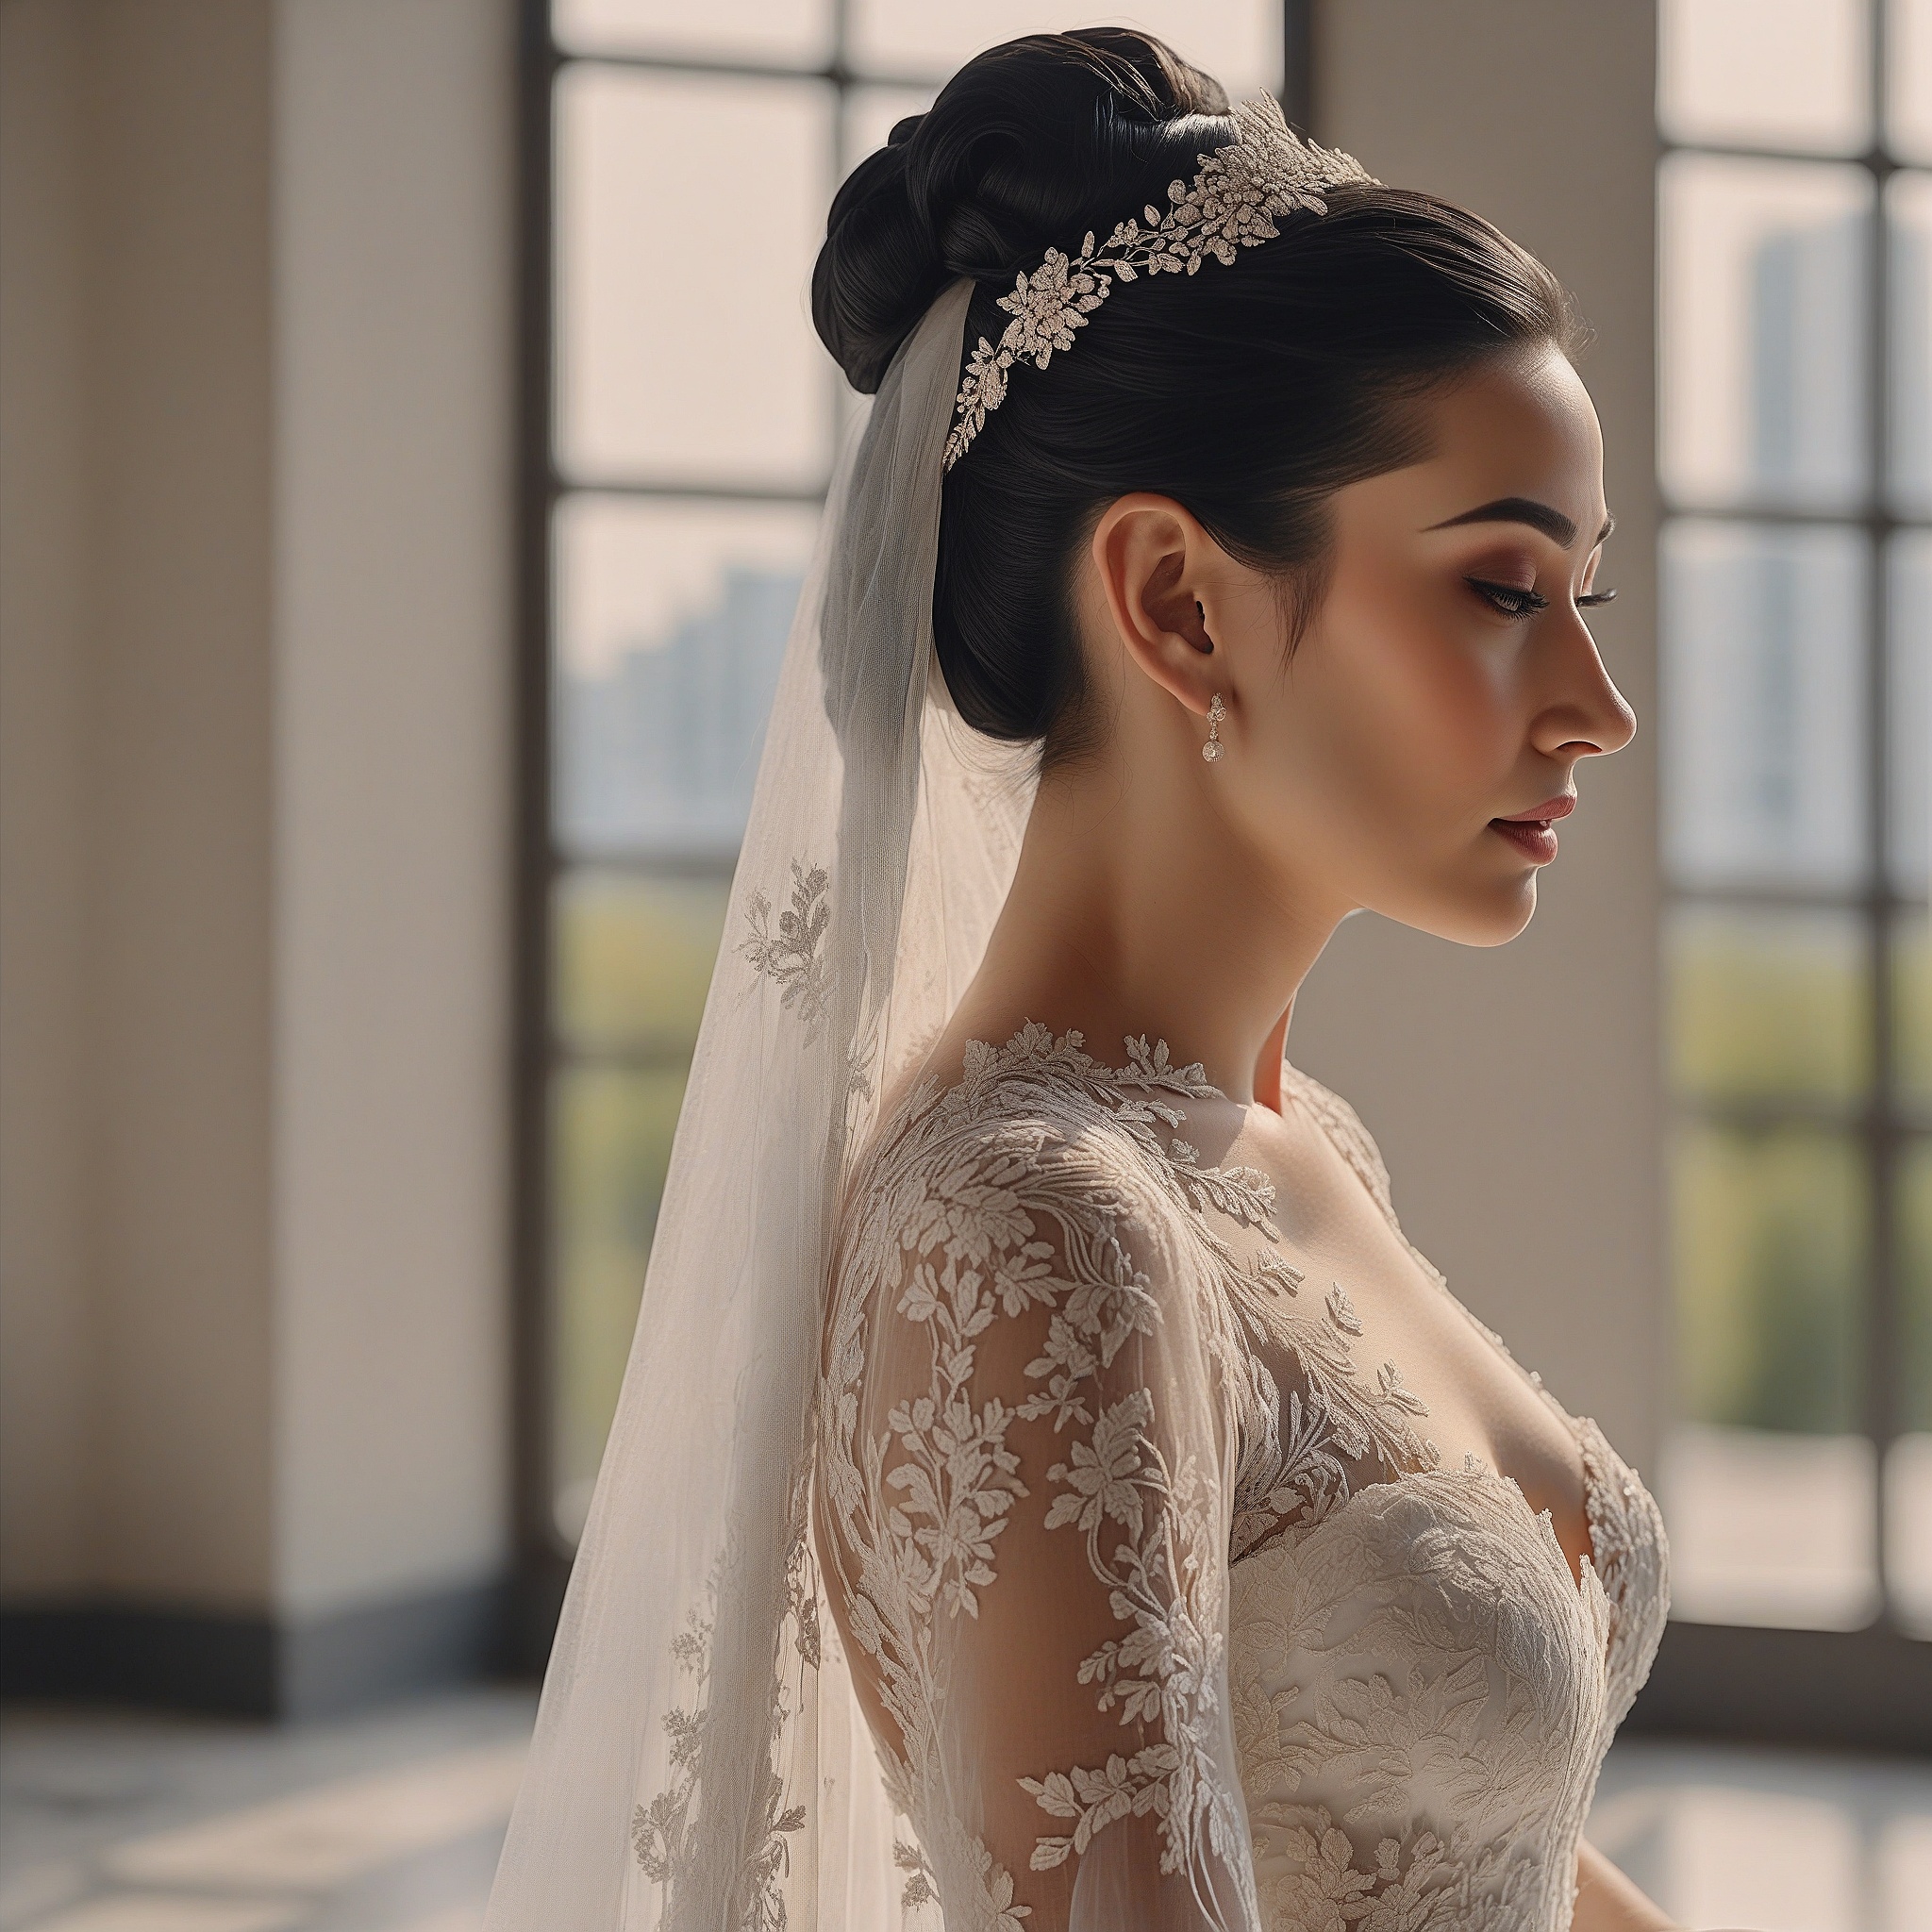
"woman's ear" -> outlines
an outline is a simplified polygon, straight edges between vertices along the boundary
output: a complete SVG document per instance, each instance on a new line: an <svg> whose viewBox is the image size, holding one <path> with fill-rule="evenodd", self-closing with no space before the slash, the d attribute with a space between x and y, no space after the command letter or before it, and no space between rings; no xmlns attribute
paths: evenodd
<svg viewBox="0 0 1932 1932"><path fill-rule="evenodd" d="M1224 669L1217 660L1208 618L1209 554L1219 555L1219 547L1193 516L1171 498L1139 492L1117 499L1102 514L1092 536L1091 552L1112 623L1131 660L1151 679L1197 714L1206 715L1213 691L1225 683Z"/></svg>

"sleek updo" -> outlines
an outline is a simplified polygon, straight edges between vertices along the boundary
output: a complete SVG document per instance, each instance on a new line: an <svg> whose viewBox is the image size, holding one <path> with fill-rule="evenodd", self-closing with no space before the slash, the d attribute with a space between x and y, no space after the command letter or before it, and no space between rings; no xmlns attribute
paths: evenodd
<svg viewBox="0 0 1932 1932"><path fill-rule="evenodd" d="M1017 366L1008 394L944 480L934 609L935 641L949 689L967 722L1002 741L1041 740L1042 772L1096 743L1072 609L1073 559L1107 504L1133 491L1175 498L1238 559L1276 575L1289 590L1291 645L1320 601L1333 491L1424 454L1414 402L1501 350L1547 341L1570 353L1577 331L1565 291L1542 265L1477 216L1420 192L1357 185L1327 191L1328 213L1277 217L1281 237L1191 276L1156 275L1116 291L1046 372ZM999 337L1008 318L996 301L1051 248L1073 248L1089 228L1104 233L1197 172L1198 157L1235 140L1224 89L1155 38L1127 28L1098 28L1017 40L974 58L948 83L928 113L903 121L837 193L811 285L815 326L857 390L875 392L895 352L941 290L960 275L976 281L963 347Z"/></svg>

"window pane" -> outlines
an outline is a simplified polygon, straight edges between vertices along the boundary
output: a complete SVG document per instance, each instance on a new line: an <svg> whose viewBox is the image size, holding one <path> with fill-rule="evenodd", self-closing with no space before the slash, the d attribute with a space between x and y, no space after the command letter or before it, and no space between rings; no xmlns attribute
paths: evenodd
<svg viewBox="0 0 1932 1932"><path fill-rule="evenodd" d="M1273 0L1154 0L1123 12L1059 8L1036 0L982 0L974 7L933 5L933 0L852 0L852 42L855 63L862 69L943 76L979 51L1022 35L1112 22L1144 27L1168 41L1183 57L1215 75L1234 93L1277 87L1281 74L1280 7Z"/></svg>
<svg viewBox="0 0 1932 1932"><path fill-rule="evenodd" d="M815 487L827 472L834 372L810 325L805 292L823 228L834 158L832 90L817 83L727 80L584 67L564 72L557 89L558 459L568 475Z"/></svg>
<svg viewBox="0 0 1932 1932"><path fill-rule="evenodd" d="M1902 508L1922 515L1932 513L1932 175L1911 174L1895 176L1888 187L1892 363L1889 425L1891 491Z"/></svg>
<svg viewBox="0 0 1932 1932"><path fill-rule="evenodd" d="M1862 151L1871 138L1867 0L1663 0L1659 9L1658 81L1659 117L1667 134L1677 141L1849 154Z"/></svg>
<svg viewBox="0 0 1932 1932"><path fill-rule="evenodd" d="M1890 746L1892 815L1890 833L1894 880L1900 891L1924 899L1932 881L1932 759L1926 741L1932 737L1932 535L1913 534L1894 539L1888 558L1888 598L1890 641L1889 672Z"/></svg>
<svg viewBox="0 0 1932 1932"><path fill-rule="evenodd" d="M1768 501L1831 508L1857 503L1865 494L1864 308L1871 187L1862 169L1675 155L1660 170L1660 461L1667 491L1685 502Z"/></svg>
<svg viewBox="0 0 1932 1932"><path fill-rule="evenodd" d="M1886 1468L1888 1563L1891 1593L1905 1620L1915 1629L1932 1635L1932 1141L1919 1141L1907 1153L1900 1174L1900 1280L1903 1336L1902 1426L1908 1432L1890 1450Z"/></svg>
<svg viewBox="0 0 1932 1932"><path fill-rule="evenodd" d="M1756 1133L1689 1123L1678 1129L1673 1162L1673 1248L1686 1417L1691 1421L1757 1430L1824 1435L1850 1432L1859 1425L1858 1376L1859 1310L1866 1254L1866 1183L1857 1142L1828 1131L1789 1124Z"/></svg>
<svg viewBox="0 0 1932 1932"><path fill-rule="evenodd" d="M1669 1054L1674 1088L1685 1098L1710 1103L1789 1098L1850 1103L1860 1097L1869 1080L1869 975L1861 924L1848 915L1702 908L1678 909L1668 925Z"/></svg>
<svg viewBox="0 0 1932 1932"><path fill-rule="evenodd" d="M1932 0L1890 0L1888 21L1887 58L1888 77L1888 134L1890 146L1899 156L1921 161L1932 161Z"/></svg>
<svg viewBox="0 0 1932 1932"><path fill-rule="evenodd" d="M830 53L829 0L713 0L696 12L677 0L553 0L554 34L560 46L582 52L707 54L781 64L824 64Z"/></svg>
<svg viewBox="0 0 1932 1932"><path fill-rule="evenodd" d="M1866 1250L1867 1194L1857 1144L1829 1133L1790 1125L1756 1135L1693 1124L1678 1130L1673 1168L1674 1252L1684 1419L1666 1444L1660 1490L1672 1538L1674 1611L1690 1619L1810 1627L1858 1627L1876 1607L1874 1459L1870 1442L1858 1434L1859 1303Z"/></svg>
<svg viewBox="0 0 1932 1932"><path fill-rule="evenodd" d="M1859 1436L1804 1436L1685 1424L1671 1433L1661 1459L1659 1492L1671 1545L1672 1615L1690 1621L1803 1628L1859 1628L1879 1609L1875 1544L1875 1457L1871 1441Z"/></svg>
<svg viewBox="0 0 1932 1932"><path fill-rule="evenodd" d="M555 692L556 819L559 842L578 853L629 853L727 866L742 834L768 712L815 525L815 512L805 508L686 504L580 496L564 500L557 520L558 642Z"/></svg>
<svg viewBox="0 0 1932 1932"><path fill-rule="evenodd" d="M1923 914L1899 919L1893 932L1893 991L1897 1078L1903 1102L1921 1110L1932 1110L1932 926Z"/></svg>
<svg viewBox="0 0 1932 1932"><path fill-rule="evenodd" d="M1663 548L1665 841L1670 868L1681 884L1831 888L1856 886L1865 872L1865 760L1862 754L1866 579L1864 539L1850 531L1721 525L1686 519L1668 525Z"/></svg>
<svg viewBox="0 0 1932 1932"><path fill-rule="evenodd" d="M641 1062L684 1063L693 1046L723 933L729 880L640 877L585 868L568 874L557 890L554 938L555 1033L566 1052L618 1054Z"/></svg>
<svg viewBox="0 0 1932 1932"><path fill-rule="evenodd" d="M645 1267L686 1077L685 1068L642 1072L589 1067L561 1070L553 1087L552 1264L553 1268L553 1510L558 1535L574 1544L588 1512L591 1492L616 1402L639 1307Z"/></svg>
<svg viewBox="0 0 1932 1932"><path fill-rule="evenodd" d="M1919 1140L1908 1146L1900 1168L1899 1215L1904 1373L1901 1423L1907 1432L1932 1432L1932 1141Z"/></svg>

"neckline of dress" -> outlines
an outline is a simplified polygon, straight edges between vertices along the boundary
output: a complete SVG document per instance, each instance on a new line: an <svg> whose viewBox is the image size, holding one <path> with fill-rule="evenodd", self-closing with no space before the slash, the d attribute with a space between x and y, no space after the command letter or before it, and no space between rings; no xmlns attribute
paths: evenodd
<svg viewBox="0 0 1932 1932"><path fill-rule="evenodd" d="M1230 1564L1230 1574L1241 1565L1286 1548L1290 1550L1345 1517L1364 1499L1426 1480L1469 1482L1509 1492L1534 1524L1543 1526L1540 1541L1564 1586L1580 1602L1588 1597L1591 1577L1614 1615L1614 1606L1604 1574L1596 1563L1593 1523L1591 1535L1591 1547L1583 1552L1578 1571L1574 1574L1556 1530L1551 1510L1533 1508L1517 1479L1478 1457L1461 1466L1400 1470L1352 1488L1346 1499L1314 1523L1290 1526L1289 1533L1251 1550ZM1590 1457L1582 1458L1587 1519L1596 1491Z"/></svg>
<svg viewBox="0 0 1932 1932"><path fill-rule="evenodd" d="M1341 1515L1360 1496L1423 1477L1475 1478L1489 1484L1506 1486L1533 1519L1545 1524L1550 1552L1567 1586L1580 1597L1588 1592L1588 1578L1593 1574L1608 1601L1607 1586L1597 1559L1597 1523L1602 1519L1601 1488L1609 1481L1608 1471L1600 1475L1582 1438L1586 1421L1570 1413L1455 1293L1432 1263L1428 1269L1441 1291L1502 1361L1557 1410L1576 1447L1580 1462L1587 1545L1574 1574L1549 1509L1534 1510L1518 1479L1478 1457L1459 1466L1400 1470L1351 1490L1349 1498L1324 1522ZM993 1070L1031 1050L1031 1058L1065 1053L1117 1091L1142 1091L1157 1086L1197 1097L1229 1098L1224 1091L1206 1079L1203 1062L1174 1065L1166 1039L1143 1034L1124 1037L1130 1057L1124 1066L1115 1066L1085 1051L1084 1034L1071 1028L1057 1036L1045 1024L1027 1020L1002 1045L981 1039L968 1039L965 1048L981 1047L992 1057ZM1404 1245L1416 1252L1326 1124L1317 1117L1316 1128L1357 1177ZM1299 1079L1312 1080L1283 1053L1282 1065ZM1216 1165L1204 1172L1224 1172ZM1195 1215L1203 1210L1190 1202Z"/></svg>

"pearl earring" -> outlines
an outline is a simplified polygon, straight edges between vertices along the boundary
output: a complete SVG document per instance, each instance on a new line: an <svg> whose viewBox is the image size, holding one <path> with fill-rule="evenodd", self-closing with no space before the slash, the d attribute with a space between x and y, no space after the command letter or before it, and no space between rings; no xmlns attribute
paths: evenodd
<svg viewBox="0 0 1932 1932"><path fill-rule="evenodd" d="M1218 731L1219 724L1225 715L1225 708L1221 694L1217 691L1212 695L1208 711L1208 736L1202 747L1202 756L1206 761L1214 762L1222 757L1224 749Z"/></svg>

